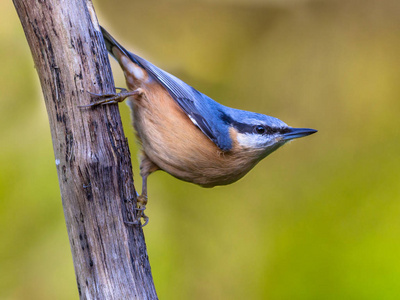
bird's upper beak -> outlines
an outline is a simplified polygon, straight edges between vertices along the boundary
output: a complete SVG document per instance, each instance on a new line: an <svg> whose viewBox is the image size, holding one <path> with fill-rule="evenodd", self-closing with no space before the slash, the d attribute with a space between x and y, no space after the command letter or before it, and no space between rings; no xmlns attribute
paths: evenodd
<svg viewBox="0 0 400 300"><path fill-rule="evenodd" d="M318 131L314 129L304 128L290 128L290 131L282 135L284 140L286 141L294 139L299 138L310 135L317 132Z"/></svg>

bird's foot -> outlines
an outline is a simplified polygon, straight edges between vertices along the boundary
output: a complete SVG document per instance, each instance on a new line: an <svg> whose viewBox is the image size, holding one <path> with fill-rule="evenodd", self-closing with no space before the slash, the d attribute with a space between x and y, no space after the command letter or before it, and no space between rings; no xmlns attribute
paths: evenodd
<svg viewBox="0 0 400 300"><path fill-rule="evenodd" d="M141 94L144 92L140 89L139 89L132 91L128 91L127 89L121 88L116 88L118 87L114 88L120 90L120 92L118 93L103 94L99 94L88 92L92 97L93 98L97 99L97 100L87 105L78 106L78 107L82 108L95 107L93 106L112 104L122 102L128 97L132 96L136 96Z"/></svg>
<svg viewBox="0 0 400 300"><path fill-rule="evenodd" d="M137 213L136 212L136 217L133 221L129 222L130 221L125 221L125 224L130 225L140 225L143 227L147 225L149 221L149 217L144 213L144 211L146 208L147 200L147 196L143 195L139 195L137 199L137 206L135 209ZM145 223L142 223L142 219L143 221Z"/></svg>

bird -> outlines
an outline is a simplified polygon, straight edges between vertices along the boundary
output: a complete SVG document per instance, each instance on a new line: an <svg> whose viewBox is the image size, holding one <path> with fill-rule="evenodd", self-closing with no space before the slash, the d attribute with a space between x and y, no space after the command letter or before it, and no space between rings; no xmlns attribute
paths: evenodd
<svg viewBox="0 0 400 300"><path fill-rule="evenodd" d="M108 94L90 94L97 100L81 107L92 107L121 102L128 98L128 105L130 106L134 129L141 148L140 167L140 174L142 178L142 193L137 199L137 215L132 224L146 225L149 219L144 213L147 202L147 179L150 174L158 170L162 170L179 179L205 187L211 187L231 184L244 176L261 160L291 140L307 136L318 131L314 129L291 127L279 119L263 114L241 110L222 105L171 74L157 67L148 61L128 51L109 34L104 28L100 26L107 50L117 61L123 70L126 79L127 89L119 88L121 92Z"/></svg>

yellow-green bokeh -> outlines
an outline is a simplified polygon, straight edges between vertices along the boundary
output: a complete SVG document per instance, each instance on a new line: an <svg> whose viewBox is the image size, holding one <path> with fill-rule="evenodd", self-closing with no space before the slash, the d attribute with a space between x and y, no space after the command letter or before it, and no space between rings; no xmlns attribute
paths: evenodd
<svg viewBox="0 0 400 300"><path fill-rule="evenodd" d="M149 225L144 229L154 278L160 299L396 299L400 294L400 136L399 127L400 101L400 6L399 0L335 1L280 0L114 1L97 0L93 3L101 23L126 46L225 105L272 115L293 126L317 128L319 133L287 145L263 161L242 180L230 186L206 189L182 182L162 172L156 173L149 178ZM68 239L64 221L48 121L37 76L26 40L11 1L0 3L0 60L0 299L73 299L78 297ZM121 108L126 133L130 142L135 173L138 174L137 149L130 126L128 108L122 103ZM117 65L112 63L117 86L124 86L124 79Z"/></svg>

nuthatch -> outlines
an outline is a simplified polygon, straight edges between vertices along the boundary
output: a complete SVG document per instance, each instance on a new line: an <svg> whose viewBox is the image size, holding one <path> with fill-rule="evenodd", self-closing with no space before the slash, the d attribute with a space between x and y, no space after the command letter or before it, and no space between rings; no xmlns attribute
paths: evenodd
<svg viewBox="0 0 400 300"><path fill-rule="evenodd" d="M176 77L166 72L140 57L129 52L116 41L107 31L101 28L108 52L118 61L124 72L129 92L123 89L120 93L105 95L92 94L100 99L84 107L89 107L97 105L121 102L128 97L137 137L142 147L142 155L140 165L140 174L142 178L142 194L138 198L138 213L136 225L142 217L147 224L148 218L143 212L147 201L147 176L157 170L163 170L179 179L197 184L204 187L211 187L233 183L244 176L262 159L289 141L315 133L314 129L290 127L279 119L266 115L235 109L221 105Z"/></svg>

